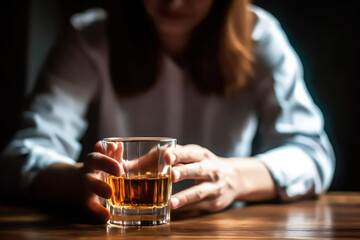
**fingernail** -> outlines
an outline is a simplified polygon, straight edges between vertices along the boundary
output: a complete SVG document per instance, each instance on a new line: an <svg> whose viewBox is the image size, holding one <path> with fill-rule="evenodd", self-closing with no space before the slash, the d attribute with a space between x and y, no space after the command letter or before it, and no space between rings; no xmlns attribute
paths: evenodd
<svg viewBox="0 0 360 240"><path fill-rule="evenodd" d="M173 164L174 163L176 159L176 155L172 153L170 155L170 163Z"/></svg>
<svg viewBox="0 0 360 240"><path fill-rule="evenodd" d="M180 172L178 170L174 169L173 170L173 178L174 180L178 180L180 177Z"/></svg>
<svg viewBox="0 0 360 240"><path fill-rule="evenodd" d="M178 198L171 198L171 202L172 208L176 208L179 204L180 202Z"/></svg>

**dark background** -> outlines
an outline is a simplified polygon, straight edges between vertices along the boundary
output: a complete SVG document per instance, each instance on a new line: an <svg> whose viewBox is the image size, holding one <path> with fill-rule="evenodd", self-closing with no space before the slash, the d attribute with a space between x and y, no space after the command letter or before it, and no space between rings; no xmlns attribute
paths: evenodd
<svg viewBox="0 0 360 240"><path fill-rule="evenodd" d="M278 0L256 0L253 2L271 12L279 21L287 34L290 41L299 55L303 63L305 71L305 81L315 101L323 112L326 124L326 130L333 145L337 159L335 176L330 190L359 191L360 187L359 175L360 167L357 152L360 147L358 139L359 131L358 116L360 116L357 95L359 78L356 71L359 67L359 33L360 25L358 20L354 1L314 1L306 0L300 1ZM2 111L2 131L0 137L0 151L5 146L18 126L20 113L24 102L24 96L30 92L36 79L37 73L50 49L64 26L65 21L72 14L90 7L101 5L101 0L13 0L6 3L3 7L0 17L0 78L1 82L0 99L0 107Z"/></svg>

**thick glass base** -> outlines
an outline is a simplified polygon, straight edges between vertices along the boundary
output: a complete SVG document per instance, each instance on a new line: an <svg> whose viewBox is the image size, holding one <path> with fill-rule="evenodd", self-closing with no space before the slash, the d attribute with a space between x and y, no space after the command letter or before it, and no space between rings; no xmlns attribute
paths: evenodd
<svg viewBox="0 0 360 240"><path fill-rule="evenodd" d="M170 207L169 205L162 207L156 207L144 209L135 208L115 207L108 203L107 202L107 207L110 211L111 217L108 223L113 225L132 226L153 226L166 224L170 224Z"/></svg>

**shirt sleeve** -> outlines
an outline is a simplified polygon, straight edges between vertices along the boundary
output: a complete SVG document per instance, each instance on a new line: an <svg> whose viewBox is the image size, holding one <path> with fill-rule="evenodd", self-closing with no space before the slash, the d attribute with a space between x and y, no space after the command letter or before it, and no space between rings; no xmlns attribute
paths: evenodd
<svg viewBox="0 0 360 240"><path fill-rule="evenodd" d="M301 62L288 41L278 22L269 14L263 10L255 8L258 19L258 23L253 33L253 37L256 43L257 55L259 59L258 72L258 104L259 124L260 154L255 156L266 165L276 183L278 195L282 201L292 201L298 199L317 195L327 190L333 177L335 161L335 157L330 143L324 130L324 123L322 114L311 98L305 86Z"/></svg>
<svg viewBox="0 0 360 240"><path fill-rule="evenodd" d="M71 26L59 45L55 48L40 75L39 82L34 95L29 99L29 103L22 115L22 125L20 129L3 152L0 159L0 188L3 192L11 194L21 194L26 191L35 175L41 170L54 163L74 163L80 154L81 148L79 141L87 127L86 115L88 106L95 94L97 83L97 77L96 70L89 56L86 44L79 31Z"/></svg>

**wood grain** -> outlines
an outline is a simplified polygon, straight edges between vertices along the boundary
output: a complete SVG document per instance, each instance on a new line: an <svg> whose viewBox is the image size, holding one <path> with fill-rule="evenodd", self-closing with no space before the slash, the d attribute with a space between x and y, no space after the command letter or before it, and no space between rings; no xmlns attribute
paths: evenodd
<svg viewBox="0 0 360 240"><path fill-rule="evenodd" d="M170 225L157 227L127 228L112 227L108 225L92 225L71 221L32 207L0 203L0 239L103 239L236 239L360 239L360 193L333 192L322 196L316 200L309 200L288 204L260 204L231 208L219 213L188 217L181 214L174 215Z"/></svg>

